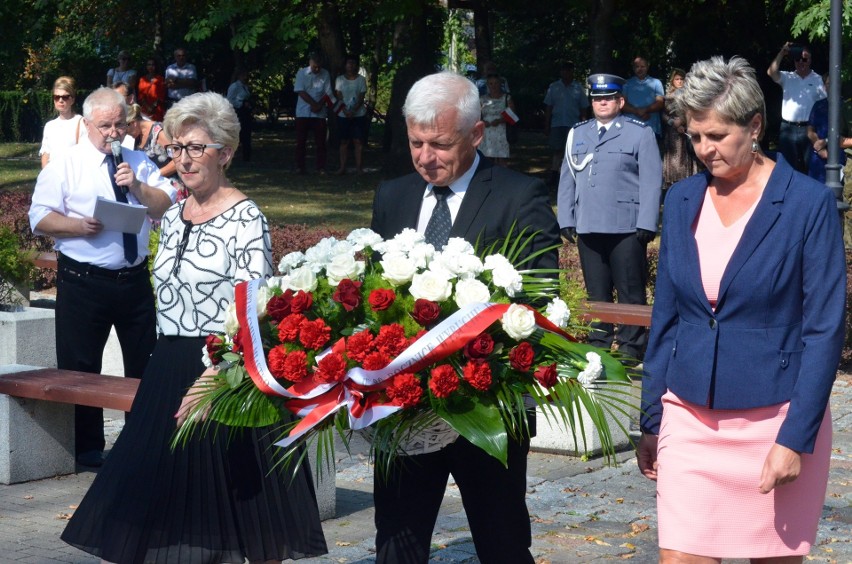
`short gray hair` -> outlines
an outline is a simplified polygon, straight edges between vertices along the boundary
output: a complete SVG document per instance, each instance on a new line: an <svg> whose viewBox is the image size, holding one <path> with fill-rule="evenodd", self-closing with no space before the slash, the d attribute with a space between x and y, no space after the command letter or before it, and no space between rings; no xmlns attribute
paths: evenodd
<svg viewBox="0 0 852 564"><path fill-rule="evenodd" d="M459 132L470 132L480 119L481 111L478 89L474 83L462 75L446 71L426 76L417 81L408 92L403 108L403 114L407 122L411 122L420 125L434 125L440 115L449 110L456 110L456 127Z"/></svg>
<svg viewBox="0 0 852 564"><path fill-rule="evenodd" d="M758 133L758 141L763 138L766 128L766 108L763 93L757 81L755 69L744 59L736 56L727 61L719 55L710 59L694 63L685 77L684 86L674 94L674 112L685 119L687 112L700 113L713 110L722 118L742 126L748 126L756 114L762 117L761 129Z"/></svg>
<svg viewBox="0 0 852 564"><path fill-rule="evenodd" d="M93 118L93 113L95 109L106 110L112 110L117 106L121 108L125 117L127 116L128 108L124 97L116 91L107 87L100 87L87 96L82 106L84 118L90 123Z"/></svg>
<svg viewBox="0 0 852 564"><path fill-rule="evenodd" d="M204 130L215 143L220 143L235 150L239 142L240 124L233 106L222 95L212 92L202 92L185 97L171 107L164 116L164 129L169 138L173 139L187 127L198 127Z"/></svg>

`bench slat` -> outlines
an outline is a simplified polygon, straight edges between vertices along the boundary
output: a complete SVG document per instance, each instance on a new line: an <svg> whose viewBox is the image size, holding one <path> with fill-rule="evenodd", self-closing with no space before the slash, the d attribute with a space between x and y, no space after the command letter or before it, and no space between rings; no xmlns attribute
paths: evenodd
<svg viewBox="0 0 852 564"><path fill-rule="evenodd" d="M0 393L17 397L129 411L139 385L139 379L111 376L50 368L40 369L0 375Z"/></svg>
<svg viewBox="0 0 852 564"><path fill-rule="evenodd" d="M584 303L585 309L580 314L585 322L589 322L596 319L606 323L612 323L650 327L652 306L635 304L627 304L600 302L590 302Z"/></svg>

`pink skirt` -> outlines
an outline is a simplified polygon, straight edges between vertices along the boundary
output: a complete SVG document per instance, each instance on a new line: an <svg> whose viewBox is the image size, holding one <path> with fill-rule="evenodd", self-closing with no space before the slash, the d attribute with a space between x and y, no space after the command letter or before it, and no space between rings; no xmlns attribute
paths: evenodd
<svg viewBox="0 0 852 564"><path fill-rule="evenodd" d="M802 454L801 473L797 480L774 489L768 494L761 494L758 488L764 461L786 416L789 403L744 410L713 410L685 402L669 391L663 397L663 414L658 443L658 472L657 491L659 547L691 554L719 558L762 558L808 554L815 539L827 487L832 431L830 412L827 408L817 437L814 454Z"/></svg>

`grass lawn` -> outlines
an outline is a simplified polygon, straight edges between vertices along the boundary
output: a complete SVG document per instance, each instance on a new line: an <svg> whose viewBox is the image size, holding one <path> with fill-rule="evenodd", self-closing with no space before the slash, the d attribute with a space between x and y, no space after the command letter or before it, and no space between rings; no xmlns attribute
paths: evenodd
<svg viewBox="0 0 852 564"><path fill-rule="evenodd" d="M353 157L350 151L348 163L351 172L343 176L322 175L312 172L301 176L294 172L294 156L295 142L292 122L282 121L274 125L257 124L253 137L253 154L251 163L242 163L239 153L227 174L233 183L257 203L272 224L291 224L324 225L346 231L369 225L374 188L382 181L397 176L400 172L383 172L382 165L388 157L380 149L381 128L371 128L370 146L364 152L365 174L355 175ZM39 171L38 144L14 143L0 143L0 191L31 191ZM545 136L539 131L522 131L520 142L514 148L511 167L545 179L550 158ZM328 170L337 170L339 161L337 148L329 146L328 155ZM308 153L308 170L312 171L314 152L309 142Z"/></svg>

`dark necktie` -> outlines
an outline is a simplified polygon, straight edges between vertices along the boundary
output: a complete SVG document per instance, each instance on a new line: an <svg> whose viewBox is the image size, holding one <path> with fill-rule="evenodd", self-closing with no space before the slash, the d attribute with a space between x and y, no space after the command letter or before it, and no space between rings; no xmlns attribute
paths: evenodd
<svg viewBox="0 0 852 564"><path fill-rule="evenodd" d="M606 131L606 127L602 126L601 126L599 130L599 141L605 135Z"/></svg>
<svg viewBox="0 0 852 564"><path fill-rule="evenodd" d="M123 237L124 255L126 260L130 265L134 264L138 257L137 238L135 234L123 233ZM128 203L127 197L121 188L115 182L116 167L113 156L107 155L105 159L107 164L109 177L116 197L116 201L123 203Z"/></svg>
<svg viewBox="0 0 852 564"><path fill-rule="evenodd" d="M449 187L443 186L434 186L432 190L437 200L431 216L424 232L425 242L432 244L436 250L441 250L447 243L452 225L452 220L451 215L447 201L448 196L452 193Z"/></svg>

